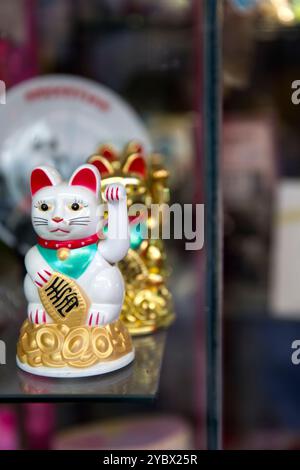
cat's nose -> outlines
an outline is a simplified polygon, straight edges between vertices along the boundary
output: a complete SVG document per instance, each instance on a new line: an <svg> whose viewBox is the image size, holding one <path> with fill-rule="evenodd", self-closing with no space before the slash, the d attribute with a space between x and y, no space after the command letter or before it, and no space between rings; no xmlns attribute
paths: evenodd
<svg viewBox="0 0 300 470"><path fill-rule="evenodd" d="M63 220L63 218L59 217L55 216L57 217L53 217L52 220L53 221L57 223L64 221Z"/></svg>

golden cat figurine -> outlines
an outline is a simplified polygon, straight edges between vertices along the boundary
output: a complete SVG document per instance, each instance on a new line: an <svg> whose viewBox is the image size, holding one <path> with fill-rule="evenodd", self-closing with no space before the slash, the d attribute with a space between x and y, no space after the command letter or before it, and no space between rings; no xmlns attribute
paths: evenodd
<svg viewBox="0 0 300 470"><path fill-rule="evenodd" d="M101 173L102 177L101 188L104 192L107 185L122 183L126 188L128 209L136 203L145 205L147 212L143 220L139 217L129 216L130 228L130 246L127 256L118 264L124 278L126 287L126 293L121 315L122 320L131 334L136 335L151 333L160 328L169 326L174 318L171 295L167 287L168 270L166 266L166 255L163 241L159 239L152 240L143 238L137 228L144 224L148 228L155 223L161 223L151 218L150 210L151 204L160 204L168 202L169 198L168 179L168 171L162 166L160 155L152 154L146 160L141 143L131 141L120 154L113 146L108 144L103 145L98 149L97 153L89 158L88 163L95 165Z"/></svg>

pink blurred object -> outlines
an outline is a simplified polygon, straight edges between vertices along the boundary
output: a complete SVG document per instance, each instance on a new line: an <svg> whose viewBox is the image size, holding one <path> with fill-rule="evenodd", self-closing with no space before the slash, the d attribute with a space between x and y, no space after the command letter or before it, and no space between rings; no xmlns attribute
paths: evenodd
<svg viewBox="0 0 300 470"><path fill-rule="evenodd" d="M19 43L14 40L12 34L8 31L5 36L0 38L0 77L5 83L7 88L12 86L36 75L38 70L37 63L37 36L35 16L36 10L36 0L24 0L24 4L25 8L24 13L24 20L25 24L26 38L23 43Z"/></svg>
<svg viewBox="0 0 300 470"><path fill-rule="evenodd" d="M148 450L163 449L167 450L176 449L192 449L194 444L193 430L187 422L180 417L169 415L155 415L149 416L146 415L142 416L130 416L126 418L106 420L98 423L92 423L75 427L61 432L56 436L53 442L52 448L58 450L99 450L103 449L108 450L118 449L120 450L141 449Z"/></svg>
<svg viewBox="0 0 300 470"><path fill-rule="evenodd" d="M55 426L55 405L44 403L37 403L33 404L24 404L24 430L26 442L26 447L31 450L43 449L48 449Z"/></svg>
<svg viewBox="0 0 300 470"><path fill-rule="evenodd" d="M269 430L258 430L244 435L242 432L236 432L234 436L225 436L225 444L223 448L233 450L300 450L300 434L298 430L294 432L286 430Z"/></svg>
<svg viewBox="0 0 300 470"><path fill-rule="evenodd" d="M19 444L18 421L15 409L9 406L0 406L0 450L15 450L19 449Z"/></svg>

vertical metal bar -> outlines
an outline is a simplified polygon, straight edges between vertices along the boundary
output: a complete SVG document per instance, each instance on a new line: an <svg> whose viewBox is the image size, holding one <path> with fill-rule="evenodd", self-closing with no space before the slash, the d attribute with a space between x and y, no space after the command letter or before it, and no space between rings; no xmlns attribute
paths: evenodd
<svg viewBox="0 0 300 470"><path fill-rule="evenodd" d="M207 287L206 291L207 319L206 325L207 375L207 449L221 449L221 415L222 395L221 372L221 281L222 277L221 250L221 229L222 225L221 214L219 159L220 110L221 106L220 81L220 53L221 49L220 38L220 14L221 0L204 0L204 127L205 161L205 176L206 192L205 201L206 261Z"/></svg>

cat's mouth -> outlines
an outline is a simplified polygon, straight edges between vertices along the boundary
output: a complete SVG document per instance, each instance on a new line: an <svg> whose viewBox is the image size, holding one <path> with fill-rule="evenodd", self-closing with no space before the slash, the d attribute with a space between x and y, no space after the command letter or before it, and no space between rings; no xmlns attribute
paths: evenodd
<svg viewBox="0 0 300 470"><path fill-rule="evenodd" d="M71 232L66 230L59 228L55 229L49 231L52 233L60 231L64 233L69 233Z"/></svg>

